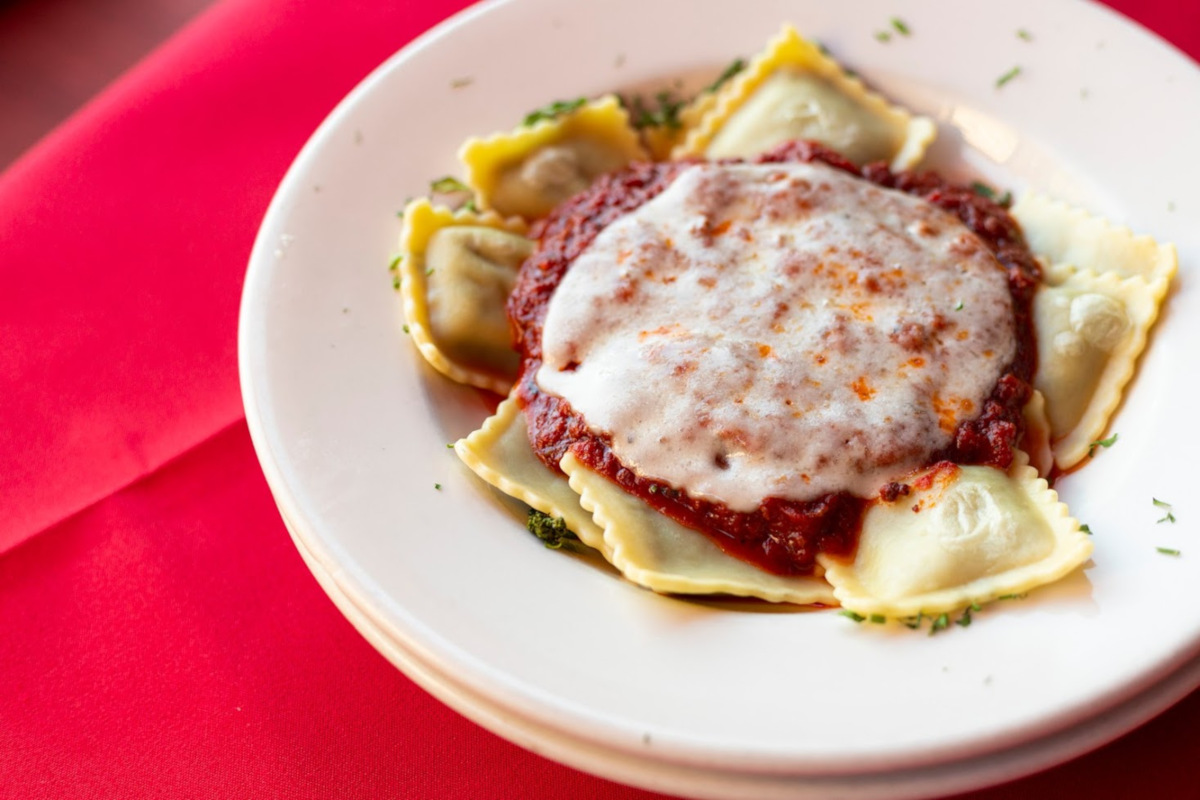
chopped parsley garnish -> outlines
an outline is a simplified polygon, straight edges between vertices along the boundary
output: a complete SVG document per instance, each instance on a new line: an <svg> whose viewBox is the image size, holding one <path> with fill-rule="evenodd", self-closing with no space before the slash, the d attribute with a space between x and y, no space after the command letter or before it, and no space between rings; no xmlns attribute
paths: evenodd
<svg viewBox="0 0 1200 800"><path fill-rule="evenodd" d="M1166 510L1165 516L1156 521L1159 523L1166 522L1175 523L1176 519L1173 514L1171 504L1167 502L1152 498L1152 501L1155 506Z"/></svg>
<svg viewBox="0 0 1200 800"><path fill-rule="evenodd" d="M975 181L971 183L970 187L975 194L993 200L996 198L996 193L994 189L985 183L979 181Z"/></svg>
<svg viewBox="0 0 1200 800"><path fill-rule="evenodd" d="M711 93L715 92L723 85L744 69L746 65L745 59L737 58L727 66L714 82L701 91L707 93Z"/></svg>
<svg viewBox="0 0 1200 800"><path fill-rule="evenodd" d="M867 618L849 609L844 609L839 612L840 615L848 618L857 623L861 623Z"/></svg>
<svg viewBox="0 0 1200 800"><path fill-rule="evenodd" d="M408 334L410 333L409 325L405 324L403 326L402 324L402 329L403 333Z"/></svg>
<svg viewBox="0 0 1200 800"><path fill-rule="evenodd" d="M972 621L972 610L979 610L979 606L973 603L972 606L965 609L960 617L955 622L955 624L961 627L966 627L970 625Z"/></svg>
<svg viewBox="0 0 1200 800"><path fill-rule="evenodd" d="M434 486L435 490L441 491L440 490L442 489L442 485L439 483L435 483Z"/></svg>
<svg viewBox="0 0 1200 800"><path fill-rule="evenodd" d="M897 17L893 17L891 20L892 27L899 33L904 36L911 36L911 31L904 21Z"/></svg>
<svg viewBox="0 0 1200 800"><path fill-rule="evenodd" d="M403 254L398 254L393 258L389 264L388 269L389 272L396 272L400 264L403 259Z"/></svg>
<svg viewBox="0 0 1200 800"><path fill-rule="evenodd" d="M627 101L622 99L623 103L631 113L631 120L634 127L638 129L649 127L663 127L673 130L680 128L681 124L679 113L687 103L676 98L670 90L656 92L655 97L656 106L649 105L641 96L634 96Z"/></svg>
<svg viewBox="0 0 1200 800"><path fill-rule="evenodd" d="M458 179L448 175L430 182L430 190L435 193L446 194L471 191L468 187Z"/></svg>
<svg viewBox="0 0 1200 800"><path fill-rule="evenodd" d="M527 529L543 543L548 549L562 549L575 550L579 547L577 535L567 527L565 520L561 517L553 518L543 512L530 508L527 519Z"/></svg>
<svg viewBox="0 0 1200 800"><path fill-rule="evenodd" d="M917 616L908 618L903 620L903 624L907 627L913 630L919 629L922 623L924 615L923 612L919 612Z"/></svg>
<svg viewBox="0 0 1200 800"><path fill-rule="evenodd" d="M478 213L478 208L475 203L474 199L468 199L460 208L467 211L474 213Z"/></svg>
<svg viewBox="0 0 1200 800"><path fill-rule="evenodd" d="M999 77L996 81L995 86L997 89L1001 88L1018 76L1021 72L1021 66L1015 66Z"/></svg>
<svg viewBox="0 0 1200 800"><path fill-rule="evenodd" d="M543 120L552 120L576 110L586 104L588 98L580 97L572 100L557 100L526 114L521 123L525 126L531 126Z"/></svg>
<svg viewBox="0 0 1200 800"><path fill-rule="evenodd" d="M875 33L875 38L879 41L885 43L891 40L891 34L887 31L879 31Z"/></svg>
<svg viewBox="0 0 1200 800"><path fill-rule="evenodd" d="M1088 455L1090 458L1097 448L1109 448L1118 441L1119 434L1115 433L1108 438L1094 441L1089 444Z"/></svg>
<svg viewBox="0 0 1200 800"><path fill-rule="evenodd" d="M473 82L473 78L469 77L463 77L451 81L450 86L455 89L462 88L468 86Z"/></svg>
<svg viewBox="0 0 1200 800"><path fill-rule="evenodd" d="M398 275L393 278L393 290L399 290L401 286L401 280Z"/></svg>
<svg viewBox="0 0 1200 800"><path fill-rule="evenodd" d="M429 276L433 274L435 270L433 267L430 267L425 270L425 276Z"/></svg>
<svg viewBox="0 0 1200 800"><path fill-rule="evenodd" d="M882 614L870 614L869 621L874 624L886 624L886 616Z"/></svg>
<svg viewBox="0 0 1200 800"><path fill-rule="evenodd" d="M1011 192L1007 191L1002 195L998 196L995 189L988 185L979 181L975 181L970 186L973 192L980 196L993 201L1005 209L1012 205L1012 196Z"/></svg>
<svg viewBox="0 0 1200 800"><path fill-rule="evenodd" d="M1003 595L998 597L997 599L1002 600L1017 600L1026 598L1028 594L1027 592L1023 593L1016 593Z"/></svg>
<svg viewBox="0 0 1200 800"><path fill-rule="evenodd" d="M1029 31L1025 29L1018 29L1016 32L1016 36L1024 41L1032 41L1033 37Z"/></svg>
<svg viewBox="0 0 1200 800"><path fill-rule="evenodd" d="M1079 530L1084 533L1088 535L1092 535L1092 532L1088 524L1080 524Z"/></svg>
<svg viewBox="0 0 1200 800"><path fill-rule="evenodd" d="M1165 555L1176 556L1176 557L1181 555L1181 551L1177 549L1162 547L1157 547L1156 550L1160 553Z"/></svg>
<svg viewBox="0 0 1200 800"><path fill-rule="evenodd" d="M454 449L455 447L455 443L447 443L446 446L449 449Z"/></svg>
<svg viewBox="0 0 1200 800"><path fill-rule="evenodd" d="M959 300L954 307L954 311L961 311L964 307L964 302L961 300Z"/></svg>
<svg viewBox="0 0 1200 800"><path fill-rule="evenodd" d="M946 629L949 624L949 617L947 613L942 613L933 619L930 630L930 635L933 635L939 631Z"/></svg>

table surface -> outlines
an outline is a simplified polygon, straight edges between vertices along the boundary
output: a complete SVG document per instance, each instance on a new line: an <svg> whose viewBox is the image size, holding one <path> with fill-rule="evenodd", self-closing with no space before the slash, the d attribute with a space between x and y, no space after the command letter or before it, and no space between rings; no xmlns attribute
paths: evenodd
<svg viewBox="0 0 1200 800"><path fill-rule="evenodd" d="M87 105L0 176L0 626L0 788L11 797L496 797L649 798L658 796L569 769L511 745L459 716L417 688L365 642L322 593L287 536L250 445L240 398L236 364L236 322L244 269L258 224L289 163L328 110L372 68L411 39L467 4L461 0L422 2L227 0L217 4ZM1200 796L1192 764L1200 755L1200 694L1193 694L1149 724L1084 757L1038 775L964 796L982 800L1061 797ZM1112 0L1107 4L1142 23L1194 58L1200 56L1200 3Z"/></svg>

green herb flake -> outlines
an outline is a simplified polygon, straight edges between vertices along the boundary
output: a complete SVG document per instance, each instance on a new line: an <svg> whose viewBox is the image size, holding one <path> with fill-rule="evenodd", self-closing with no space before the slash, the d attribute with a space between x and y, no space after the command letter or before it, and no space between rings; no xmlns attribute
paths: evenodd
<svg viewBox="0 0 1200 800"><path fill-rule="evenodd" d="M891 34L887 31L877 31L875 35L876 40L883 43L889 42L891 38Z"/></svg>
<svg viewBox="0 0 1200 800"><path fill-rule="evenodd" d="M903 624L910 629L915 630L920 628L923 620L923 612L919 612L916 617L910 617L903 620Z"/></svg>
<svg viewBox="0 0 1200 800"><path fill-rule="evenodd" d="M1088 535L1092 535L1092 532L1088 524L1081 524L1079 528L1080 531Z"/></svg>
<svg viewBox="0 0 1200 800"><path fill-rule="evenodd" d="M530 508L527 519L527 529L543 543L548 549L566 549L577 552L580 547L576 534L570 530L562 517L555 518L535 509Z"/></svg>
<svg viewBox="0 0 1200 800"><path fill-rule="evenodd" d="M1166 522L1175 523L1176 519L1173 514L1172 505L1168 503L1152 497L1152 501L1155 506L1166 510L1165 516L1156 521L1159 523Z"/></svg>
<svg viewBox="0 0 1200 800"><path fill-rule="evenodd" d="M1027 30L1022 28L1016 31L1016 36L1020 39L1024 41L1032 41L1033 37L1031 33Z"/></svg>
<svg viewBox="0 0 1200 800"><path fill-rule="evenodd" d="M447 443L446 446L449 449L455 449L455 443Z"/></svg>
<svg viewBox="0 0 1200 800"><path fill-rule="evenodd" d="M746 64L745 60L741 58L737 58L726 67L713 83L703 89L703 93L714 93L722 86L745 68Z"/></svg>
<svg viewBox="0 0 1200 800"><path fill-rule="evenodd" d="M1157 547L1156 549L1158 553L1175 557L1181 556L1181 551L1177 549L1162 547Z"/></svg>
<svg viewBox="0 0 1200 800"><path fill-rule="evenodd" d="M432 267L430 267L426 269L424 274L427 276L432 276L430 275L434 274L435 269Z"/></svg>
<svg viewBox="0 0 1200 800"><path fill-rule="evenodd" d="M995 83L995 88L1001 88L1021 74L1021 66L1015 66L999 77Z"/></svg>
<svg viewBox="0 0 1200 800"><path fill-rule="evenodd" d="M979 181L975 181L971 183L970 187L975 194L986 198L992 200L996 199L996 193L994 189L985 183Z"/></svg>
<svg viewBox="0 0 1200 800"><path fill-rule="evenodd" d="M949 624L949 617L947 613L942 613L933 619L930 630L930 635L933 635L939 631L946 629Z"/></svg>
<svg viewBox="0 0 1200 800"><path fill-rule="evenodd" d="M430 182L430 189L432 193L446 194L462 192L469 192L470 190L463 182L452 176L448 175Z"/></svg>
<svg viewBox="0 0 1200 800"><path fill-rule="evenodd" d="M964 302L960 299L954 307L954 311L961 311L964 307Z"/></svg>
<svg viewBox="0 0 1200 800"><path fill-rule="evenodd" d="M893 28L899 33L904 36L911 36L911 31L904 21L897 17L893 17L890 22Z"/></svg>
<svg viewBox="0 0 1200 800"><path fill-rule="evenodd" d="M478 213L478 208L474 200L475 199L468 199L460 208L469 212L474 213Z"/></svg>
<svg viewBox="0 0 1200 800"><path fill-rule="evenodd" d="M683 100L677 99L669 89L655 93L655 104L650 104L640 96L634 96L627 100L622 97L622 103L629 111L633 126L639 130L650 127L663 127L673 130L679 129L682 123L679 118L679 113L686 104Z"/></svg>
<svg viewBox="0 0 1200 800"><path fill-rule="evenodd" d="M1006 209L1010 208L1013 202L1013 197L1011 191L1005 191L1005 193L996 201L998 205Z"/></svg>
<svg viewBox="0 0 1200 800"><path fill-rule="evenodd" d="M442 489L442 485L439 483L435 483L434 486L435 490L441 491L440 490Z"/></svg>
<svg viewBox="0 0 1200 800"><path fill-rule="evenodd" d="M399 276L395 276L393 280L393 290L399 290L401 286L401 280Z"/></svg>
<svg viewBox="0 0 1200 800"><path fill-rule="evenodd" d="M1090 458L1097 448L1108 448L1115 444L1118 440L1119 434L1115 433L1108 438L1094 441L1089 444L1088 455Z"/></svg>
<svg viewBox="0 0 1200 800"><path fill-rule="evenodd" d="M467 87L473 83L473 78L469 77L462 77L451 81L450 85L452 89L458 89Z"/></svg>
<svg viewBox="0 0 1200 800"><path fill-rule="evenodd" d="M1000 596L996 599L1003 600L1016 600L1025 599L1029 593L1025 592L1026 593L1015 593L1003 595Z"/></svg>
<svg viewBox="0 0 1200 800"><path fill-rule="evenodd" d="M955 624L961 627L966 627L970 625L972 621L972 609L969 607L964 610L962 614L955 622Z"/></svg>
<svg viewBox="0 0 1200 800"><path fill-rule="evenodd" d="M410 333L409 325L405 324L402 327L402 329L403 333L408 334Z"/></svg>
<svg viewBox="0 0 1200 800"><path fill-rule="evenodd" d="M887 620L885 615L881 614L870 614L869 621L874 624L885 624Z"/></svg>
<svg viewBox="0 0 1200 800"><path fill-rule="evenodd" d="M388 269L389 272L396 272L398 268L404 257L404 254L398 254L393 258L389 264Z"/></svg>
<svg viewBox="0 0 1200 800"><path fill-rule="evenodd" d="M530 112L524 116L522 124L527 127L542 121L552 120L576 110L587 103L587 98L580 97L572 100L557 100Z"/></svg>
<svg viewBox="0 0 1200 800"><path fill-rule="evenodd" d="M867 618L849 609L844 609L839 612L839 614L857 623L862 622Z"/></svg>

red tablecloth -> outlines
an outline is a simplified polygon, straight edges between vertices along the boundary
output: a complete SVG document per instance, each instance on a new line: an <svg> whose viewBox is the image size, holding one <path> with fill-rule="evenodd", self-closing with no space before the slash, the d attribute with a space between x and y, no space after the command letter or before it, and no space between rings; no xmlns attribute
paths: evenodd
<svg viewBox="0 0 1200 800"><path fill-rule="evenodd" d="M386 56L466 2L225 0L157 51L0 176L0 795L11 797L650 798L654 795L587 776L520 750L453 713L417 688L370 648L326 599L292 547L256 462L243 419L235 360L236 315L248 249L272 193L303 141L344 93ZM1192 759L1200 759L1200 695L1195 694L1150 724L1103 749L1046 773L971 795L975 798L1200 797ZM1112 0L1111 4L1195 56L1200 56L1200 3Z"/></svg>

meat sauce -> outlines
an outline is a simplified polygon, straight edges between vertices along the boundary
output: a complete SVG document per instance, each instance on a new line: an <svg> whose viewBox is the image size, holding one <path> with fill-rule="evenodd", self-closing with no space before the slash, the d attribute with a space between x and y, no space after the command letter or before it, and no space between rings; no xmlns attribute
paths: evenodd
<svg viewBox="0 0 1200 800"><path fill-rule="evenodd" d="M619 461L608 437L593 432L566 400L543 391L535 378L543 362L542 331L550 298L570 267L605 227L659 195L694 161L638 164L600 179L590 189L568 201L535 227L536 250L521 270L507 309L523 364L516 391L523 406L534 451L553 470L569 449L579 460L667 516L710 537L723 551L776 574L812 574L818 553L852 556L864 511L871 500L842 490L801 501L768 495L753 511L738 511L638 475ZM884 187L916 196L957 216L985 245L1006 270L1017 341L1013 360L1004 369L978 415L958 422L951 443L933 452L924 466L945 462L1008 468L1023 430L1022 409L1029 397L1036 356L1030 308L1040 273L1017 225L999 205L967 188L955 186L933 173L893 173L882 165L869 165L861 170L832 151L814 143L794 141L757 158L756 163L819 162ZM910 488L899 478L880 487L880 497L889 502L907 495Z"/></svg>

